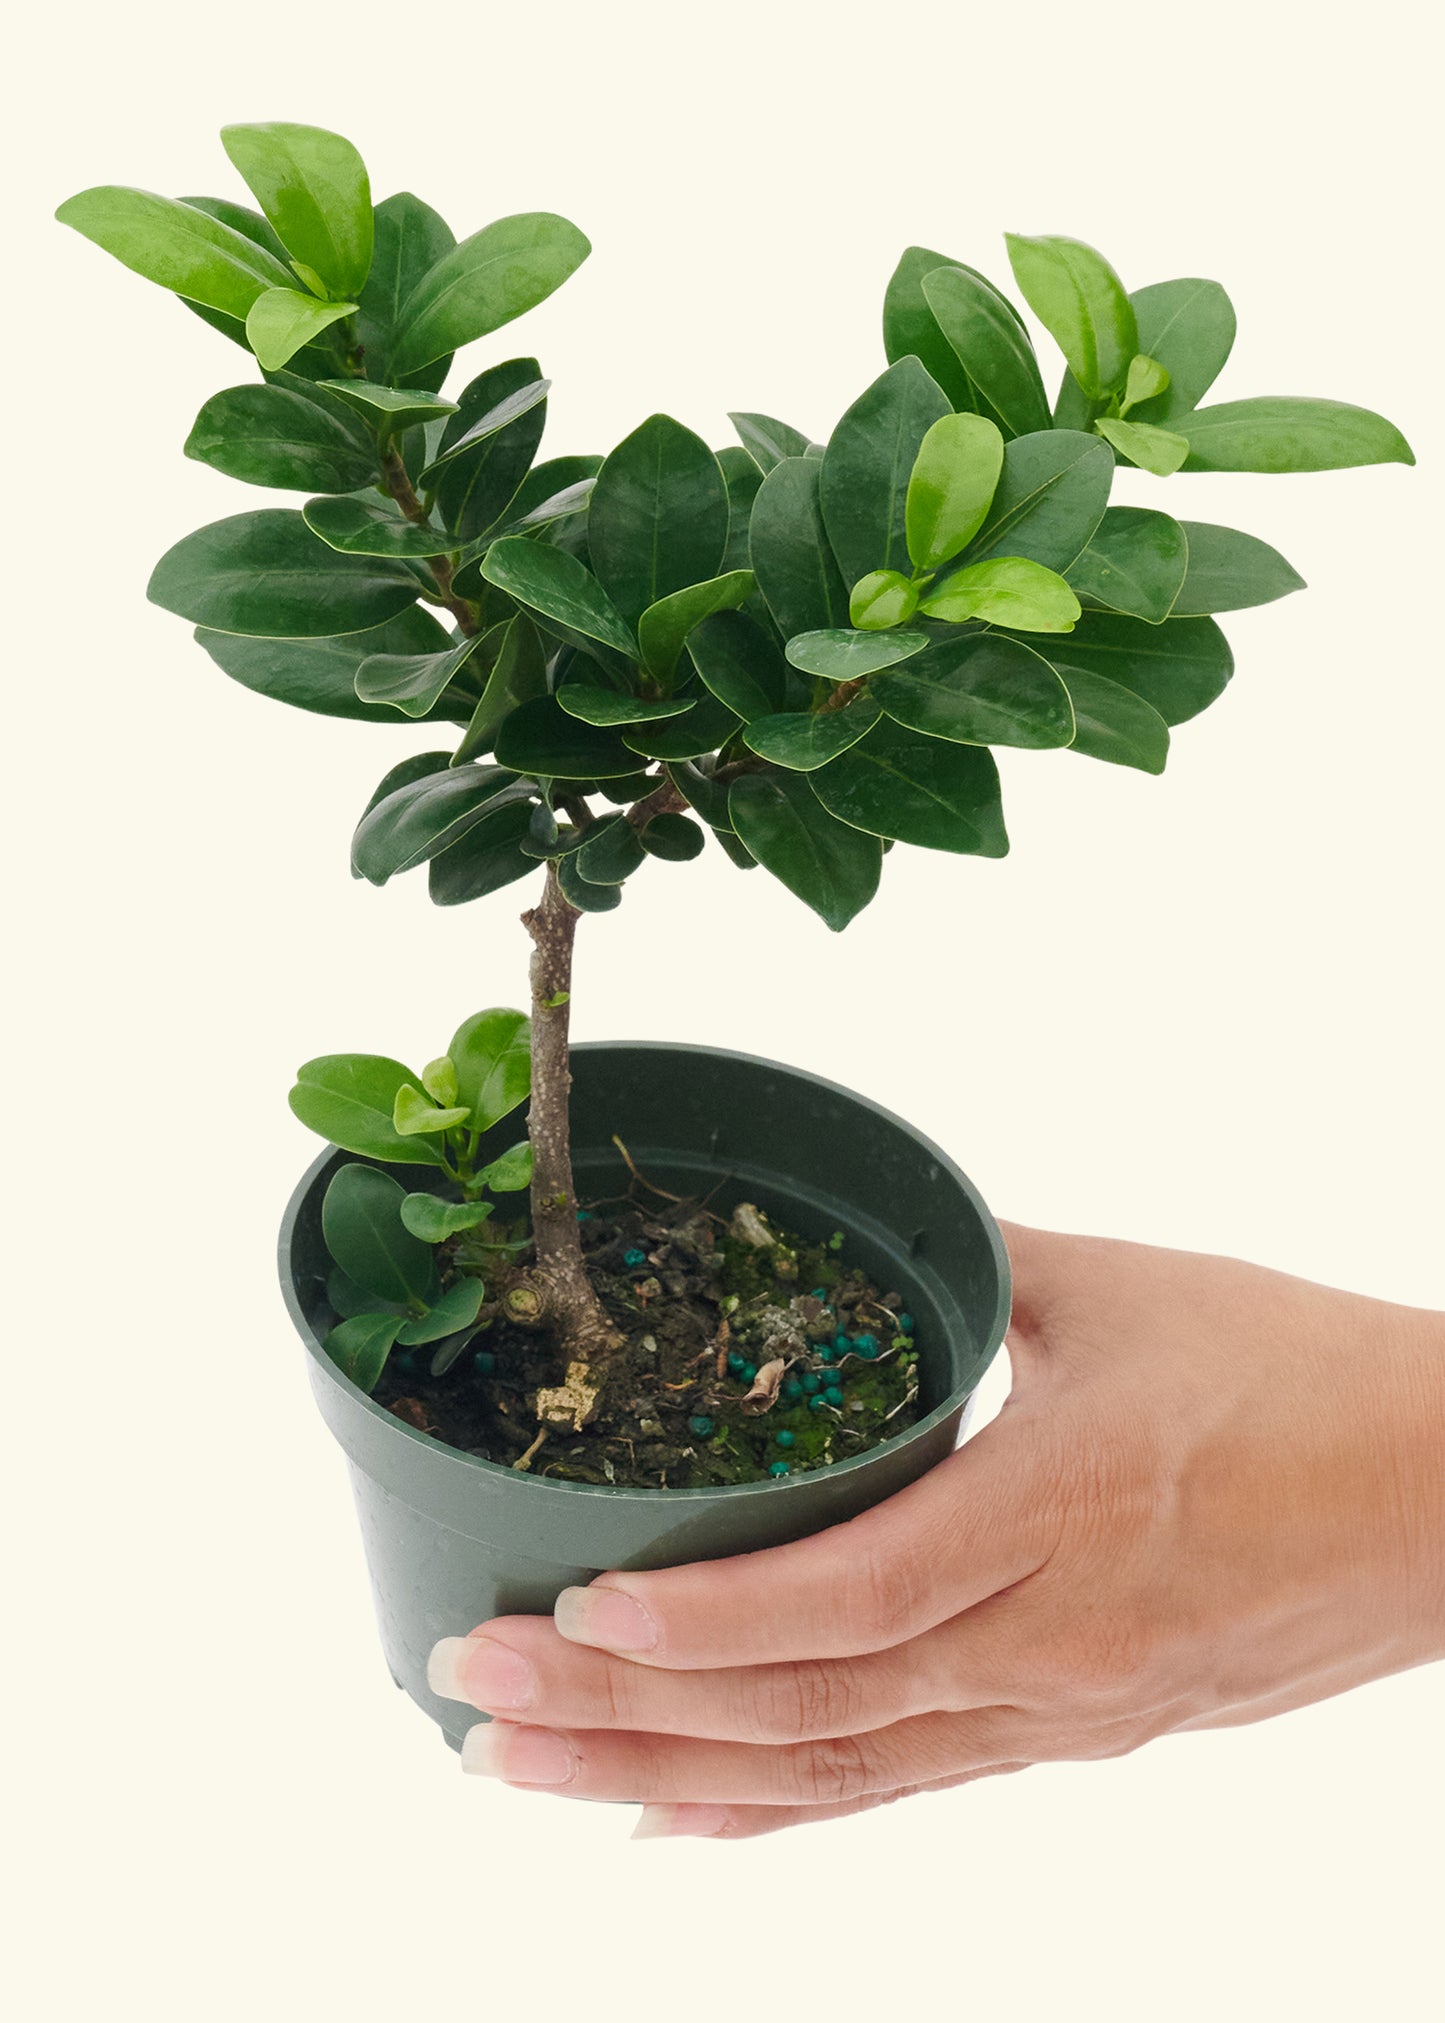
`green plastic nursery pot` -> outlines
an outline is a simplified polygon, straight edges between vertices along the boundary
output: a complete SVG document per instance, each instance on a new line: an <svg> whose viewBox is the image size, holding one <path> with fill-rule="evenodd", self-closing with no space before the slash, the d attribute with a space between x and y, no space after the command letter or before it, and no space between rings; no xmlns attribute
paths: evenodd
<svg viewBox="0 0 1445 2023"><path fill-rule="evenodd" d="M896 1440L835 1466L764 1483L669 1491L566 1483L471 1457L409 1427L346 1379L321 1348L336 1318L328 1306L320 1208L331 1173L352 1155L329 1149L306 1172L287 1209L280 1237L280 1273L287 1304L307 1350L311 1383L324 1417L348 1457L387 1662L395 1680L457 1745L477 1715L428 1692L424 1668L433 1643L502 1613L549 1613L559 1591L607 1569L643 1569L708 1559L783 1543L848 1519L917 1478L954 1449L970 1398L1002 1341L1010 1308L1009 1263L997 1225L968 1178L937 1146L910 1125L847 1089L794 1068L739 1053L669 1044L599 1043L574 1048L572 1112L576 1183L582 1200L622 1193L629 1178L611 1138L618 1134L647 1178L679 1194L708 1195L721 1213L744 1199L806 1238L846 1231L848 1258L900 1293L915 1319L924 1418ZM512 1116L484 1144L497 1154L518 1135ZM393 1168L413 1188L424 1168Z"/></svg>

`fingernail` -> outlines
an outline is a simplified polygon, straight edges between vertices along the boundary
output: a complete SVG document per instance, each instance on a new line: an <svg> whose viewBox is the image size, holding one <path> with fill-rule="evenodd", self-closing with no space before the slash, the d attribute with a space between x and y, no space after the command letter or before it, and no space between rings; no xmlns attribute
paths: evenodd
<svg viewBox="0 0 1445 2023"><path fill-rule="evenodd" d="M657 1627L645 1609L631 1596L615 1589L596 1586L564 1589L555 1603L554 1619L557 1630L571 1641L623 1653L654 1649L658 1641Z"/></svg>
<svg viewBox="0 0 1445 2023"><path fill-rule="evenodd" d="M519 1712L532 1704L536 1683L532 1666L521 1654L488 1638L452 1638L439 1640L428 1659L427 1679L430 1689L439 1696L467 1702L489 1709Z"/></svg>
<svg viewBox="0 0 1445 2023"><path fill-rule="evenodd" d="M725 1808L698 1804L653 1804L645 1806L631 1837L636 1840L658 1837L711 1837L720 1834L729 1822L729 1814Z"/></svg>
<svg viewBox="0 0 1445 2023"><path fill-rule="evenodd" d="M570 1744L561 1736L549 1730L504 1723L482 1723L467 1730L461 1753L462 1768L467 1773L495 1777L508 1782L558 1787L573 1780L579 1766Z"/></svg>

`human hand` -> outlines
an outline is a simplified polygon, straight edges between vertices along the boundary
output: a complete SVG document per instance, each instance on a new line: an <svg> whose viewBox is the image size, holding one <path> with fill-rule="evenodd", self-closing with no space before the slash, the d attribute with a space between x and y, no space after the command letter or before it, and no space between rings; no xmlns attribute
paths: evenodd
<svg viewBox="0 0 1445 2023"><path fill-rule="evenodd" d="M1445 1316L1361 1298L1228 1259L1006 1228L1016 1278L1010 1398L996 1420L916 1484L854 1520L784 1548L652 1573L611 1573L559 1597L554 1618L501 1617L435 1648L432 1687L493 1714L466 1738L465 1768L564 1796L645 1802L638 1833L748 1837L1051 1760L1114 1757L1168 1732L1252 1722L1445 1654Z"/></svg>

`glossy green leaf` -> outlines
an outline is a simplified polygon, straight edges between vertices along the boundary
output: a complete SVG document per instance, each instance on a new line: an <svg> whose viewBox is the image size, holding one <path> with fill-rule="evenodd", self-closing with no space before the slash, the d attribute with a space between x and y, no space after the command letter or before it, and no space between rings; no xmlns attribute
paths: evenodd
<svg viewBox="0 0 1445 2023"><path fill-rule="evenodd" d="M1184 436L1146 424L1101 417L1094 424L1096 431L1133 464L1159 477L1170 476L1183 467L1190 452L1190 442Z"/></svg>
<svg viewBox="0 0 1445 2023"><path fill-rule="evenodd" d="M401 309L391 363L394 371L404 375L499 328L547 298L579 266L590 250L589 240L567 220L548 212L510 215L487 226L448 251L417 283Z"/></svg>
<svg viewBox="0 0 1445 2023"><path fill-rule="evenodd" d="M374 245L370 271L359 297L357 333L370 377L383 383L391 379L390 356L403 305L422 277L456 245L450 227L433 208L409 192L400 192L374 207ZM428 385L440 386L443 377L428 377Z"/></svg>
<svg viewBox="0 0 1445 2023"><path fill-rule="evenodd" d="M183 538L158 561L146 592L153 603L215 631L274 638L329 636L368 629L396 616L416 600L419 582L399 561L339 554L313 535L300 513L286 509L263 509L210 524Z"/></svg>
<svg viewBox="0 0 1445 2023"><path fill-rule="evenodd" d="M460 765L489 749L498 727L512 709L547 692L546 652L536 628L520 613L507 627L452 764Z"/></svg>
<svg viewBox="0 0 1445 2023"><path fill-rule="evenodd" d="M1158 360L1142 352L1134 357L1129 367L1120 408L1121 413L1127 413L1130 409L1151 398L1161 394L1168 388L1170 376L1166 367Z"/></svg>
<svg viewBox="0 0 1445 2023"><path fill-rule="evenodd" d="M751 455L740 447L728 445L714 453L723 475L728 503L728 536L719 573L726 575L750 567L750 521L752 506L763 479L763 473Z"/></svg>
<svg viewBox="0 0 1445 2023"><path fill-rule="evenodd" d="M670 682L684 644L694 627L716 614L738 609L752 593L755 580L751 570L740 569L676 591L644 610L638 621L638 638L644 664L659 681Z"/></svg>
<svg viewBox="0 0 1445 2023"><path fill-rule="evenodd" d="M372 381L357 379L332 379L319 383L342 400L386 439L456 412L456 403L425 390L396 388Z"/></svg>
<svg viewBox="0 0 1445 2023"><path fill-rule="evenodd" d="M784 638L810 630L847 626L849 593L828 541L819 504L820 465L812 459L792 459L777 465L765 479L754 502L750 526L750 562L766 602Z"/></svg>
<svg viewBox="0 0 1445 2023"><path fill-rule="evenodd" d="M450 906L485 897L538 870L537 861L522 850L521 843L527 829L531 809L524 803L507 801L485 816L456 842L430 860L428 868L429 896L435 905Z"/></svg>
<svg viewBox="0 0 1445 2023"><path fill-rule="evenodd" d="M827 536L845 580L851 584L875 568L907 569L909 561L906 527L906 506L910 476L931 426L951 411L947 397L916 358L908 357L889 367L846 411L830 438L821 465L819 500Z"/></svg>
<svg viewBox="0 0 1445 2023"><path fill-rule="evenodd" d="M934 570L960 553L984 523L1002 472L1004 440L995 423L977 414L948 414L927 430L908 480L905 509L907 554L917 570Z"/></svg>
<svg viewBox="0 0 1445 2023"><path fill-rule="evenodd" d="M533 1149L529 1141L524 1140L513 1146L482 1168L478 1176L480 1182L493 1192L518 1192L530 1185L534 1162Z"/></svg>
<svg viewBox="0 0 1445 2023"><path fill-rule="evenodd" d="M393 1111L393 1125L402 1137L442 1134L467 1120L469 1113L464 1106L440 1106L431 1101L423 1092L410 1084L405 1084L396 1094Z"/></svg>
<svg viewBox="0 0 1445 2023"><path fill-rule="evenodd" d="M1083 552L1068 569L1068 581L1081 598L1152 623L1160 623L1174 611L1189 561L1189 542L1180 523L1165 514L1147 509L1121 506L1108 508Z"/></svg>
<svg viewBox="0 0 1445 2023"><path fill-rule="evenodd" d="M472 636L442 652L419 655L382 654L369 656L358 669L355 677L356 693L361 700L376 704L390 704L404 716L416 719L426 717L449 684L459 675L475 654L482 641Z"/></svg>
<svg viewBox="0 0 1445 2023"><path fill-rule="evenodd" d="M911 579L894 570L879 570L870 572L853 585L849 600L849 615L852 627L863 630L884 630L905 623L917 609L920 589Z"/></svg>
<svg viewBox="0 0 1445 2023"><path fill-rule="evenodd" d="M1230 647L1219 627L1208 617L1172 617L1160 625L1151 625L1137 619L1092 611L1084 614L1073 633L1046 648L1049 658L1069 685L1073 670L1081 669L1128 689L1149 703L1169 726L1197 715L1223 692L1234 670Z"/></svg>
<svg viewBox="0 0 1445 2023"><path fill-rule="evenodd" d="M640 867L646 855L637 828L621 814L608 817L589 837L576 854L578 874L592 884L619 884Z"/></svg>
<svg viewBox="0 0 1445 2023"><path fill-rule="evenodd" d="M681 715L695 706L694 696L649 699L603 688L584 681L567 681L556 690L556 699L566 713L594 726L609 727L661 720Z"/></svg>
<svg viewBox="0 0 1445 2023"><path fill-rule="evenodd" d="M564 710L555 696L539 696L520 705L507 716L498 730L495 752L500 764L536 778L587 779L615 776L636 771L637 758L613 729L592 725Z"/></svg>
<svg viewBox="0 0 1445 2023"><path fill-rule="evenodd" d="M787 662L806 673L838 684L860 679L922 651L930 643L927 633L894 629L886 632L838 629L806 633L789 640L786 649Z"/></svg>
<svg viewBox="0 0 1445 2023"><path fill-rule="evenodd" d="M279 262L293 286L295 277L284 246L261 214L250 207L227 199L183 194L180 202L232 228ZM289 372L297 379L312 382L332 376L338 369L341 338L324 332L319 340L296 353ZM224 335L252 357L243 317L232 316L182 296L184 306L208 325Z"/></svg>
<svg viewBox="0 0 1445 2023"><path fill-rule="evenodd" d="M716 752L741 727L738 715L712 696L706 695L699 698L694 707L675 719L635 726L622 732L624 743L634 755L633 764L635 768L637 756L668 761L688 760Z"/></svg>
<svg viewBox="0 0 1445 2023"><path fill-rule="evenodd" d="M705 686L718 701L745 722L788 708L791 702L805 701L805 694L796 689L785 659L774 640L755 619L743 612L722 612L703 621L688 637L688 652Z"/></svg>
<svg viewBox="0 0 1445 2023"><path fill-rule="evenodd" d="M283 369L297 352L316 339L324 330L354 312L356 305L348 301L322 302L293 288L277 288L264 291L253 303L246 317L246 336L261 365L268 370Z"/></svg>
<svg viewBox="0 0 1445 2023"><path fill-rule="evenodd" d="M779 464L791 458L802 457L809 447L810 437L785 423L765 415L743 412L730 412L728 417L736 429L741 443L764 477Z"/></svg>
<svg viewBox="0 0 1445 2023"><path fill-rule="evenodd" d="M1233 528L1191 521L1180 522L1188 543L1187 570L1173 608L1174 616L1202 615L1262 605L1306 586L1303 579L1277 550L1257 537Z"/></svg>
<svg viewBox="0 0 1445 2023"><path fill-rule="evenodd" d="M958 569L923 600L920 609L927 615L953 624L975 619L1019 630L1050 633L1068 631L1077 621L1081 608L1078 598L1062 575L1024 557L996 557Z"/></svg>
<svg viewBox="0 0 1445 2023"><path fill-rule="evenodd" d="M1189 452L1184 468L1190 471L1253 471L1273 474L1345 468L1392 462L1414 464L1414 453L1397 428L1378 413L1341 402L1308 398L1260 397L1195 410L1179 422L1188 434Z"/></svg>
<svg viewBox="0 0 1445 2023"><path fill-rule="evenodd" d="M452 551L458 546L455 537L439 529L421 526L403 518L391 505L351 496L314 498L302 508L302 515L311 531L337 553L400 559L423 559Z"/></svg>
<svg viewBox="0 0 1445 2023"><path fill-rule="evenodd" d="M431 1304L425 1316L406 1322L399 1330L397 1341L405 1347L433 1342L473 1326L485 1297L483 1281L471 1276L459 1278Z"/></svg>
<svg viewBox="0 0 1445 2023"><path fill-rule="evenodd" d="M689 762L674 762L665 768L667 775L692 809L713 829L730 829L727 782L719 782L705 767Z"/></svg>
<svg viewBox="0 0 1445 2023"><path fill-rule="evenodd" d="M243 321L256 298L266 289L292 286L294 277L280 260L229 225L192 206L142 190L118 186L99 186L80 193L61 204L55 216L142 276L186 298Z"/></svg>
<svg viewBox="0 0 1445 2023"><path fill-rule="evenodd" d="M323 1349L342 1374L368 1394L374 1390L384 1369L387 1357L399 1334L405 1317L397 1313L367 1312L345 1319L325 1337Z"/></svg>
<svg viewBox="0 0 1445 2023"><path fill-rule="evenodd" d="M1164 771L1169 749L1169 730L1163 718L1147 701L1124 686L1078 667L1063 668L1075 715L1076 732L1071 749L1086 756L1158 775Z"/></svg>
<svg viewBox="0 0 1445 2023"><path fill-rule="evenodd" d="M1071 744L1075 723L1067 689L1048 659L1022 641L986 631L940 641L911 663L882 675L870 684L869 694L892 720L930 737L971 744L1046 749Z"/></svg>
<svg viewBox="0 0 1445 2023"><path fill-rule="evenodd" d="M458 1100L471 1110L471 1130L486 1131L526 1101L531 1091L531 1023L524 1012L505 1007L492 1007L471 1016L458 1028L447 1049L458 1074Z"/></svg>
<svg viewBox="0 0 1445 2023"><path fill-rule="evenodd" d="M449 1056L443 1055L428 1063L421 1073L421 1085L426 1094L440 1107L448 1107L455 1104L457 1095L457 1085L455 1069Z"/></svg>
<svg viewBox="0 0 1445 2023"><path fill-rule="evenodd" d="M1054 430L1017 438L1006 445L1002 473L989 513L967 556L971 562L999 556L1021 556L1060 572L1068 568L1089 541L1107 506L1115 462L1107 445L1096 437L1073 430Z"/></svg>
<svg viewBox="0 0 1445 2023"><path fill-rule="evenodd" d="M891 365L911 356L919 359L956 411L973 411L975 404L973 388L958 356L940 328L925 292L926 277L943 269L958 266L944 255L914 245L905 251L886 288L883 309L883 331L885 354Z"/></svg>
<svg viewBox="0 0 1445 2023"><path fill-rule="evenodd" d="M384 1299L400 1302L427 1301L436 1287L435 1268L431 1250L405 1227L400 1214L406 1191L393 1176L369 1165L349 1163L340 1167L330 1180L322 1205L322 1229L326 1247L335 1264L356 1284Z"/></svg>
<svg viewBox="0 0 1445 2023"><path fill-rule="evenodd" d="M392 1122L397 1090L416 1079L412 1071L389 1057L361 1054L340 1054L315 1058L302 1065L289 1096L290 1108L303 1124L346 1151L390 1162L438 1166L443 1163L438 1146L400 1136Z"/></svg>
<svg viewBox="0 0 1445 2023"><path fill-rule="evenodd" d="M750 853L835 931L841 931L875 896L881 871L882 850L876 838L834 818L820 803L807 778L800 772L771 771L745 774L733 781L728 794L734 833Z"/></svg>
<svg viewBox="0 0 1445 2023"><path fill-rule="evenodd" d="M442 436L439 456L418 482L424 487L435 484L435 506L444 524L469 541L492 529L507 513L536 455L546 422L545 380L541 380L537 360L528 357L506 361L482 373L465 388Z"/></svg>
<svg viewBox="0 0 1445 2023"><path fill-rule="evenodd" d="M1027 237L1005 234L1013 274L1026 301L1057 342L1075 379L1088 397L1097 397L1123 387L1130 362L1140 349L1135 312L1121 281L1107 261L1094 249L1072 238L1056 236Z"/></svg>
<svg viewBox="0 0 1445 2023"><path fill-rule="evenodd" d="M627 623L595 576L576 558L522 536L500 539L489 548L480 563L481 576L542 618L546 625L564 639L587 646L596 640L633 661L638 651Z"/></svg>
<svg viewBox="0 0 1445 2023"><path fill-rule="evenodd" d="M953 852L999 857L1007 853L1008 841L1003 820L997 768L990 754L976 746L918 734L885 717L860 741L809 781L820 802L841 820L877 836Z"/></svg>
<svg viewBox="0 0 1445 2023"><path fill-rule="evenodd" d="M746 727L743 741L759 755L794 772L811 772L825 765L864 736L878 720L881 707L869 691L861 695L842 710L780 714L760 719Z"/></svg>
<svg viewBox="0 0 1445 2023"><path fill-rule="evenodd" d="M428 774L395 789L363 815L352 839L352 871L376 885L413 868L449 847L484 815L490 803L513 783L513 774L496 767L466 766Z"/></svg>
<svg viewBox="0 0 1445 2023"><path fill-rule="evenodd" d="M575 455L548 459L530 469L509 505L506 526L497 530L498 535L526 527L543 527L558 518L568 517L588 506L594 480L603 460L596 455Z"/></svg>
<svg viewBox="0 0 1445 2023"><path fill-rule="evenodd" d="M1013 437L1050 427L1050 411L1033 346L1012 304L983 276L964 266L945 266L923 277L923 295L938 327L964 371L968 388L967 407L994 422L1005 436Z"/></svg>
<svg viewBox="0 0 1445 2023"><path fill-rule="evenodd" d="M344 493L362 488L377 479L377 455L358 424L348 427L331 412L296 391L262 383L228 389L213 396L203 405L184 447L186 455L244 482L299 491Z"/></svg>
<svg viewBox="0 0 1445 2023"><path fill-rule="evenodd" d="M678 591L716 577L727 544L729 512L726 485L716 458L703 440L667 415L654 414L612 451L599 472L589 505L588 542L593 570L624 617L636 625L644 611Z"/></svg>
<svg viewBox="0 0 1445 2023"><path fill-rule="evenodd" d="M691 861L704 850L706 833L695 822L680 813L671 812L656 815L641 832L640 840L646 854L666 861L681 862Z"/></svg>
<svg viewBox="0 0 1445 2023"><path fill-rule="evenodd" d="M448 650L448 636L440 624L418 604L380 626L340 636L311 639L259 639L198 628L195 638L224 672L258 694L327 716L394 725L398 720L394 710L360 701L355 690L356 675L366 659L381 654L431 654ZM448 706L440 700L425 716L449 718Z"/></svg>
<svg viewBox="0 0 1445 2023"><path fill-rule="evenodd" d="M584 878L578 868L575 854L558 859L557 872L558 882L564 897L580 911L591 913L609 912L621 904L621 884L613 882L596 884Z"/></svg>
<svg viewBox="0 0 1445 2023"><path fill-rule="evenodd" d="M225 126L221 131L221 143L293 259L312 269L332 296L352 296L365 285L372 261L373 217L369 182L365 166L355 146L338 135L316 127L273 122Z"/></svg>
<svg viewBox="0 0 1445 2023"><path fill-rule="evenodd" d="M413 754L390 767L371 794L362 812L363 817L369 814L397 791L429 777L446 772L450 763L449 755L443 750ZM358 875L353 866L353 875Z"/></svg>
<svg viewBox="0 0 1445 2023"><path fill-rule="evenodd" d="M1136 315L1140 350L1169 371L1168 387L1134 409L1133 420L1165 427L1189 414L1212 385L1230 355L1236 332L1235 312L1227 294L1217 282L1192 277L1153 284L1131 294Z"/></svg>

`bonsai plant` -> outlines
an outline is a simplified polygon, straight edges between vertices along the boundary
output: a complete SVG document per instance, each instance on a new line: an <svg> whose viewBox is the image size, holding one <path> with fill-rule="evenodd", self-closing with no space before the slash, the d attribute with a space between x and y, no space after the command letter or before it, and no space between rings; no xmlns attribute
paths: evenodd
<svg viewBox="0 0 1445 2023"><path fill-rule="evenodd" d="M871 901L895 844L996 858L1008 850L994 748L1054 749L1160 774L1175 730L1221 696L1234 666L1217 614L1272 601L1302 586L1284 556L1250 533L1111 499L1116 472L1309 471L1414 458L1398 429L1368 409L1305 397L1206 401L1235 339L1234 311L1217 282L1179 278L1129 291L1102 255L1071 237L1008 237L1007 256L1022 299L1063 353L1053 400L1020 310L971 265L915 246L904 253L883 302L886 362L824 440L760 413L734 414L738 443L716 450L677 419L654 413L606 455L539 456L550 384L529 356L491 364L452 396L442 393L455 352L538 304L577 268L589 246L575 226L546 212L503 219L458 242L435 210L407 193L373 205L364 163L347 140L309 126L228 127L222 143L260 206L101 187L68 200L58 216L196 311L249 355L260 373L205 402L185 453L247 484L309 494L305 505L252 509L188 535L156 564L149 596L191 622L211 659L246 688L322 715L446 729L449 743L391 766L365 806L351 843L352 872L377 884L426 864L432 900L452 907L529 879L530 1010L477 1013L420 1074L380 1055L329 1055L300 1069L292 1108L343 1152L309 1188L325 1243L304 1317L356 1391L389 1398L407 1438L433 1433L411 1351L431 1350L423 1385L504 1381L502 1344L528 1332L551 1360L527 1379L525 1469L551 1428L582 1444L637 1378L635 1346L670 1299L710 1301L705 1365L678 1401L697 1449L788 1400L801 1415L840 1359L872 1371L869 1437L884 1443L923 1412L907 1292L829 1252L831 1229L791 1230L747 1200L722 1217L634 1166L642 1190L598 1234L572 1169L569 1021L578 922L618 906L632 877L718 847L741 869L770 873L837 931ZM993 1274L974 1316L986 1359L1002 1336L1007 1268L987 1214L951 1166ZM710 1481L824 1473L841 1455L816 1444ZM728 1349L727 1319L749 1302L765 1316L756 1353ZM526 1187L531 1216L508 1220L505 1202ZM528 1099L526 1138L503 1130Z"/></svg>

